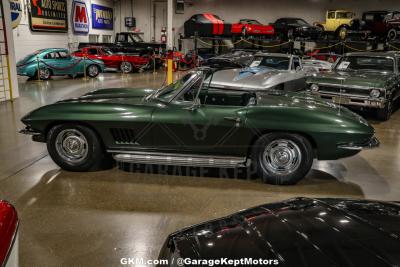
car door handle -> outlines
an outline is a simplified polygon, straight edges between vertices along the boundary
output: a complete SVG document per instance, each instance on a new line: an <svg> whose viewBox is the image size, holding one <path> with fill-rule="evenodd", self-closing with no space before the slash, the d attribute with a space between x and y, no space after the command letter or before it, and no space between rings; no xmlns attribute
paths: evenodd
<svg viewBox="0 0 400 267"><path fill-rule="evenodd" d="M224 117L224 120L236 122L234 123L241 123L241 118L237 117Z"/></svg>

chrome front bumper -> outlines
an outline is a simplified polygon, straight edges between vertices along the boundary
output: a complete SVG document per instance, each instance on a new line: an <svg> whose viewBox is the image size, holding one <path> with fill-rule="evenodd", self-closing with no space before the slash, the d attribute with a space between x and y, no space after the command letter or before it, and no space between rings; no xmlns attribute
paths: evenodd
<svg viewBox="0 0 400 267"><path fill-rule="evenodd" d="M366 142L361 144L353 143L342 144L338 145L338 148L349 150L358 150L369 149L373 149L379 147L380 143L378 139L376 137L372 137L369 141Z"/></svg>
<svg viewBox="0 0 400 267"><path fill-rule="evenodd" d="M22 134L30 135L32 136L32 140L38 142L46 142L46 139L44 135L40 132L35 130L28 126L18 132Z"/></svg>
<svg viewBox="0 0 400 267"><path fill-rule="evenodd" d="M340 96L335 94L318 93L314 93L314 95L319 95L322 99L326 100L330 100L334 103L340 105L359 106L363 107L376 108L384 108L386 103L386 100L382 99L372 99L368 97L345 95Z"/></svg>

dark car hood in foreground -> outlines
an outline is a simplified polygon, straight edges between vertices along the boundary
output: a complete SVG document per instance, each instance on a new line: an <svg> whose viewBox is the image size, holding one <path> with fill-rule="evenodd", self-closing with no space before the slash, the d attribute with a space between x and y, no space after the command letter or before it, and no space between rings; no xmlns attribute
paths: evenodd
<svg viewBox="0 0 400 267"><path fill-rule="evenodd" d="M343 81L343 86L359 86L371 88L383 88L385 84L388 80L395 75L392 73L376 72L368 71L334 71L330 72L326 72L318 74L314 77L310 78L310 81L318 83L336 84L340 85Z"/></svg>
<svg viewBox="0 0 400 267"><path fill-rule="evenodd" d="M399 266L400 262L400 206L395 203L386 203L362 200L320 199L299 198L283 202L263 205L240 212L231 216L190 227L170 235L160 254L160 258L172 258L213 259L226 258L233 259L248 258L279 259L279 266Z"/></svg>

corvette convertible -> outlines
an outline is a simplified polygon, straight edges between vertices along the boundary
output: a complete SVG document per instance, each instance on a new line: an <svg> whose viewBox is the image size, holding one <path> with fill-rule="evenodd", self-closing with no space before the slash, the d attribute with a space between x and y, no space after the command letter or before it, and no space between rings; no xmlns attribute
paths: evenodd
<svg viewBox="0 0 400 267"><path fill-rule="evenodd" d="M23 117L22 121L27 127L20 132L33 135L33 140L47 143L48 152L54 161L65 170L74 171L94 171L112 166L112 158L119 162L131 163L233 168L249 166L251 164L257 168L259 175L266 183L279 184L295 184L309 172L314 158L330 160L356 155L364 148L376 147L379 143L374 136L374 130L363 118L348 110L303 94L292 94L281 91L226 89L212 88L213 69L201 68L188 73L179 80L158 90L126 88L97 90L76 98L61 101L35 110Z"/></svg>
<svg viewBox="0 0 400 267"><path fill-rule="evenodd" d="M93 78L98 76L98 74L104 71L104 63L100 60L78 58L70 55L68 49L56 48L50 48L46 49L42 49L28 55L17 63L17 71L18 75L25 76L32 78L36 78L38 77L42 80L47 80L54 76L62 76L66 75L73 77L86 73L89 77Z"/></svg>

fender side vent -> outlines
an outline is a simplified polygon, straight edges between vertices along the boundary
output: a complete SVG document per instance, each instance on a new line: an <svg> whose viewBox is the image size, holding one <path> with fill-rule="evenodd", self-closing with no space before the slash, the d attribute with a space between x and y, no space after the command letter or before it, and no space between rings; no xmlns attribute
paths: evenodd
<svg viewBox="0 0 400 267"><path fill-rule="evenodd" d="M134 132L132 129L116 128L111 128L110 131L115 143L116 144L120 145L129 144L135 144Z"/></svg>

